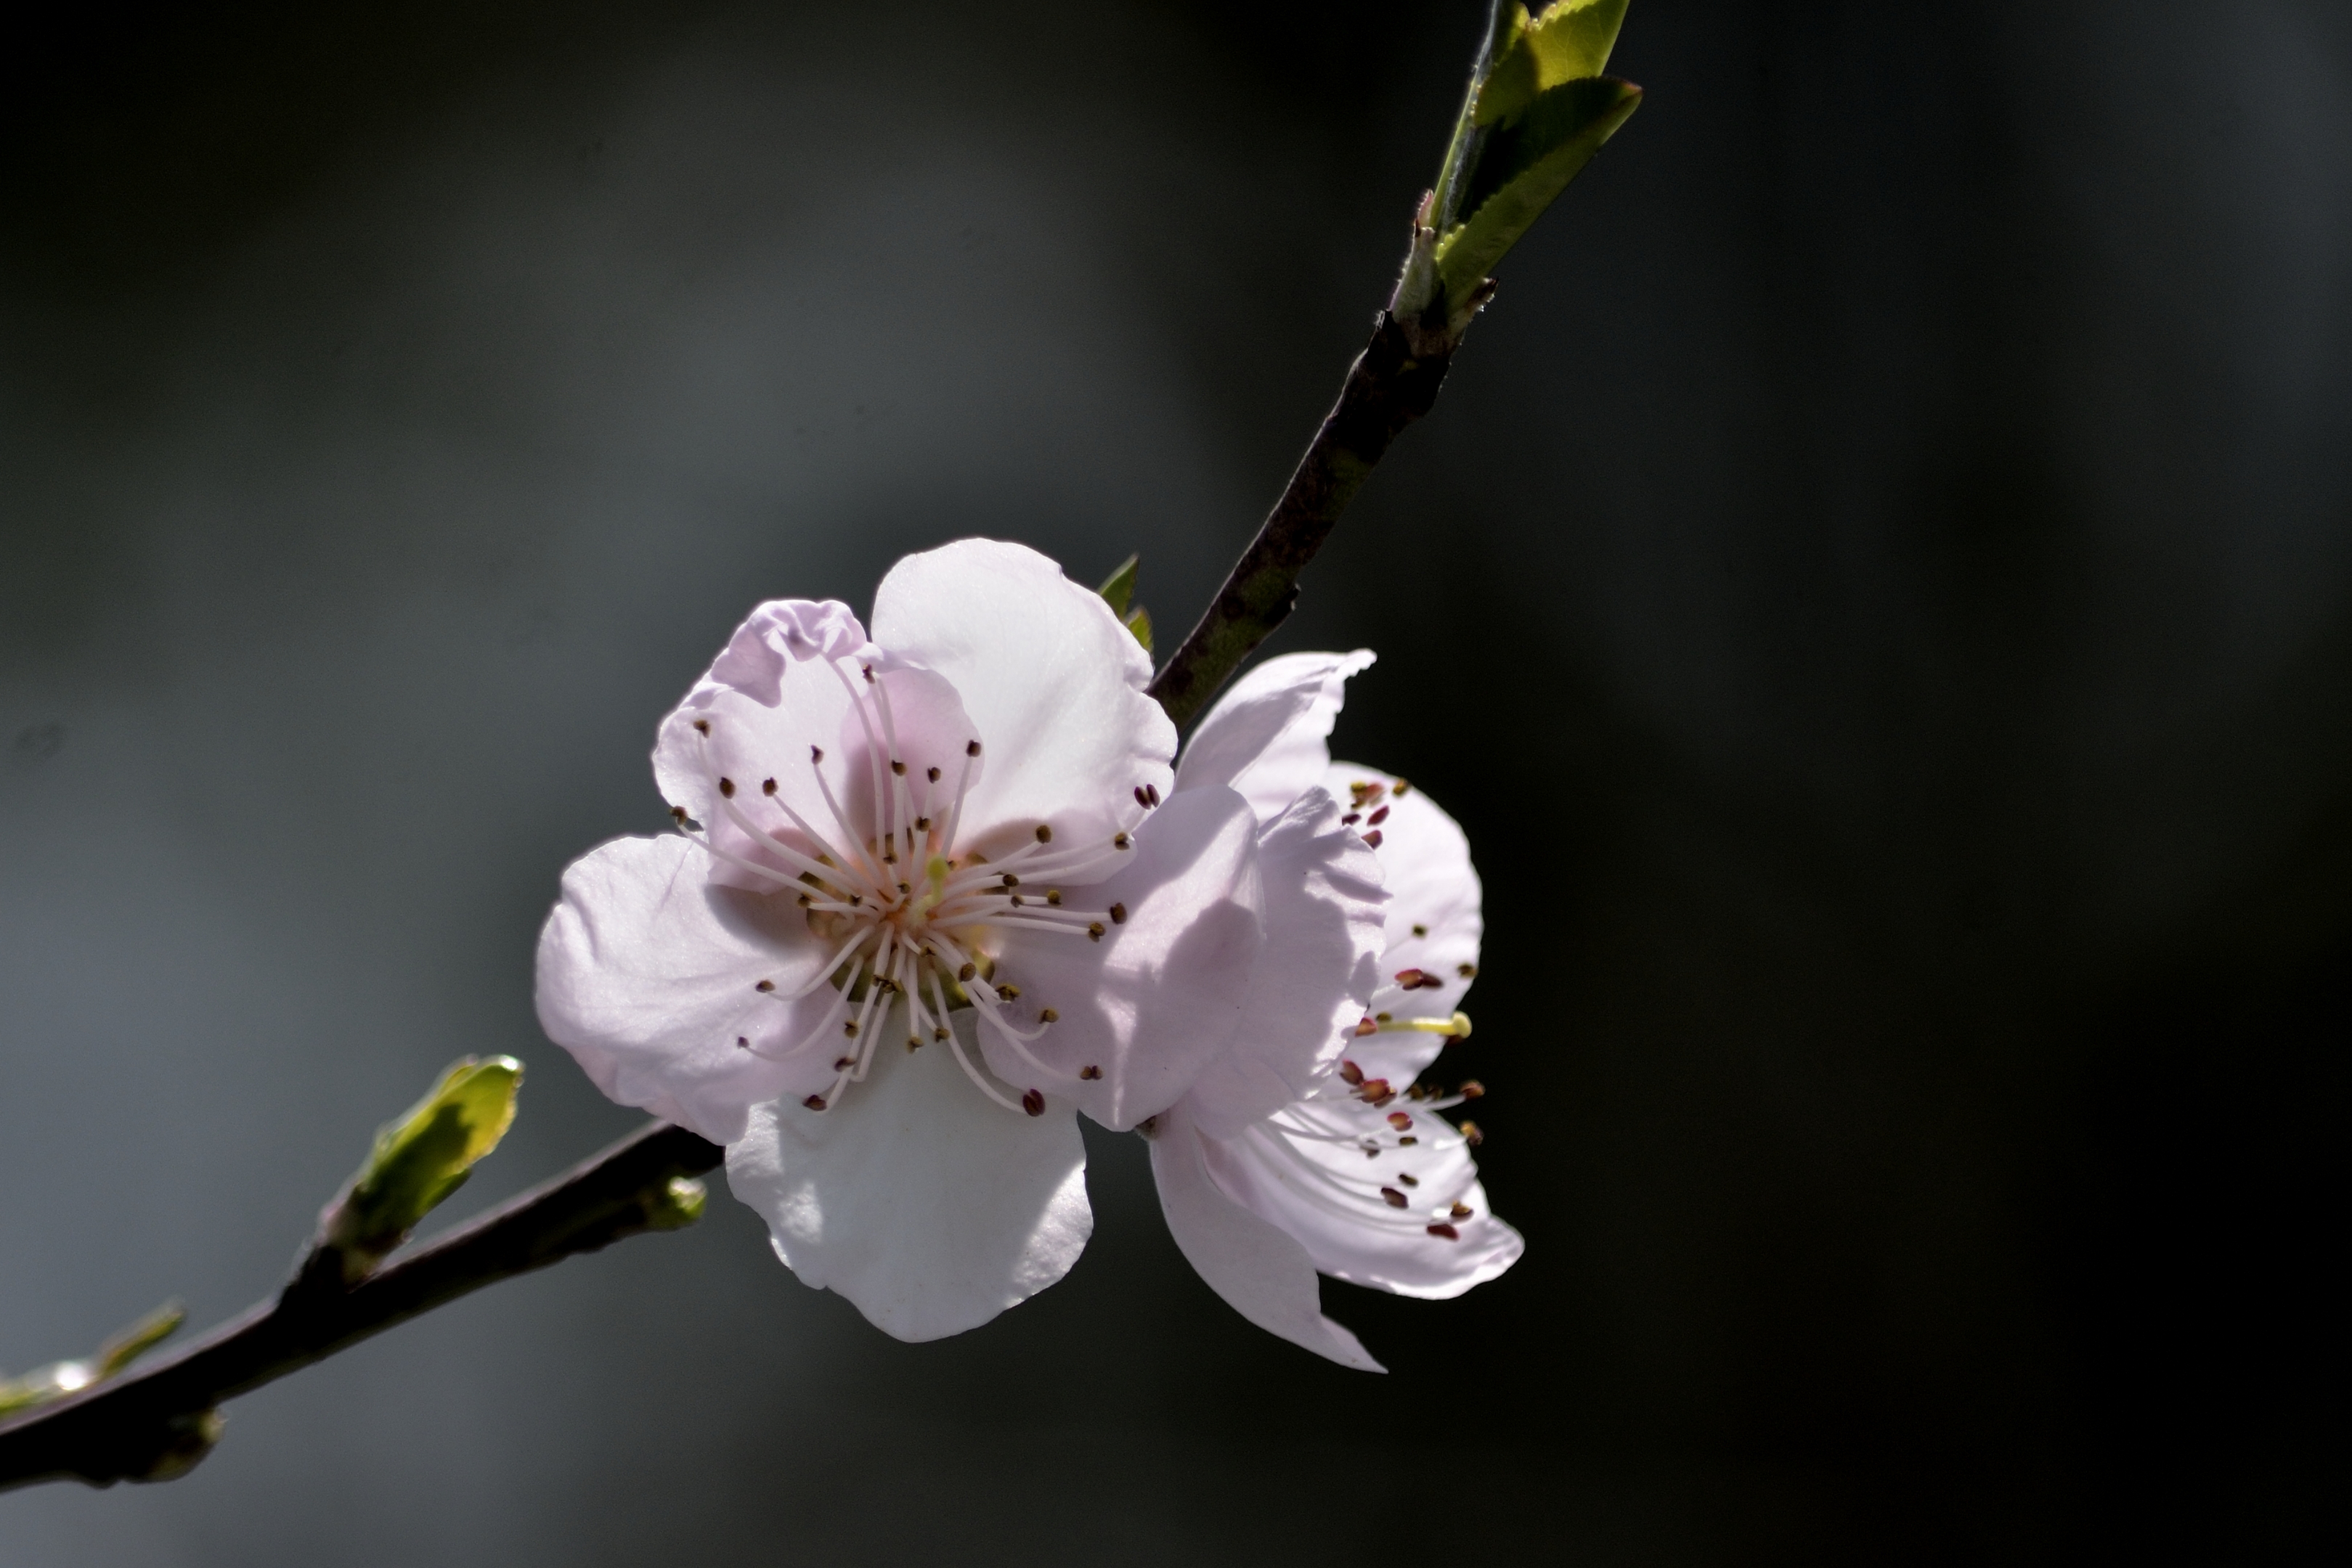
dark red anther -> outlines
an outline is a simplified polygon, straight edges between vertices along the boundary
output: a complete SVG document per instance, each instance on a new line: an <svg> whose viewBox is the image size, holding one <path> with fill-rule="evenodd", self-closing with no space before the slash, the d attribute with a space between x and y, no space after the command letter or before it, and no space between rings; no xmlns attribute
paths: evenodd
<svg viewBox="0 0 2352 1568"><path fill-rule="evenodd" d="M890 769L894 776L904 777L907 771L906 765L903 760L894 758L889 762Z"/></svg>
<svg viewBox="0 0 2352 1568"><path fill-rule="evenodd" d="M1412 1124L1412 1118L1407 1113L1399 1111L1390 1113L1385 1119L1391 1127L1400 1132L1409 1129Z"/></svg>
<svg viewBox="0 0 2352 1568"><path fill-rule="evenodd" d="M740 1049L748 1051L751 1047L747 1037L737 1037L736 1045Z"/></svg>
<svg viewBox="0 0 2352 1568"><path fill-rule="evenodd" d="M812 764L821 764L824 758L824 753L821 747L812 745L810 748Z"/></svg>
<svg viewBox="0 0 2352 1568"><path fill-rule="evenodd" d="M1145 790L1148 806L1155 808L1161 802L1161 796L1156 785L1147 785Z"/></svg>
<svg viewBox="0 0 2352 1568"><path fill-rule="evenodd" d="M755 984L755 990L764 993L772 993L776 989L774 982L771 979L762 979Z"/></svg>
<svg viewBox="0 0 2352 1568"><path fill-rule="evenodd" d="M688 814L685 809L681 807L673 806L670 810L670 813L675 822L682 827L688 821Z"/></svg>
<svg viewBox="0 0 2352 1568"><path fill-rule="evenodd" d="M1474 1211L1466 1204L1457 1201L1451 1206L1451 1216L1456 1219L1465 1219L1471 1217Z"/></svg>
<svg viewBox="0 0 2352 1568"><path fill-rule="evenodd" d="M1341 819L1343 825L1352 826L1361 820L1361 812L1350 812L1344 815Z"/></svg>
<svg viewBox="0 0 2352 1568"><path fill-rule="evenodd" d="M1394 977L1396 982L1401 988L1409 990L1420 988L1426 977L1424 971L1417 967L1410 967L1396 973Z"/></svg>
<svg viewBox="0 0 2352 1568"><path fill-rule="evenodd" d="M1378 1103L1385 1098L1394 1098L1388 1082L1385 1078L1368 1078L1363 1080L1358 1090L1359 1098Z"/></svg>
<svg viewBox="0 0 2352 1568"><path fill-rule="evenodd" d="M1363 834L1362 841L1368 848L1378 849L1383 841L1383 835L1380 830L1374 829Z"/></svg>
<svg viewBox="0 0 2352 1568"><path fill-rule="evenodd" d="M692 726L698 734L708 737L710 728L709 721L698 718L694 721Z"/></svg>
<svg viewBox="0 0 2352 1568"><path fill-rule="evenodd" d="M1394 1187L1384 1186L1380 1189L1382 1197L1391 1207L1401 1209L1408 1207L1408 1199L1403 1192Z"/></svg>
<svg viewBox="0 0 2352 1568"><path fill-rule="evenodd" d="M1444 1222L1431 1223L1426 1228L1427 1233L1434 1237L1449 1240L1459 1240L1459 1232L1452 1224Z"/></svg>
<svg viewBox="0 0 2352 1568"><path fill-rule="evenodd" d="M1360 1085L1364 1081L1364 1074L1360 1066L1349 1060L1343 1060L1339 1064L1338 1072L1342 1081L1351 1086Z"/></svg>
<svg viewBox="0 0 2352 1568"><path fill-rule="evenodd" d="M1482 1083L1475 1080L1464 1082L1456 1092L1462 1098L1468 1100L1479 1098L1486 1092Z"/></svg>
<svg viewBox="0 0 2352 1568"><path fill-rule="evenodd" d="M1389 817L1391 807L1383 806L1372 811L1368 819L1368 824L1376 827L1384 821Z"/></svg>
<svg viewBox="0 0 2352 1568"><path fill-rule="evenodd" d="M1022 1107L1028 1115L1034 1117L1041 1116L1045 1107L1045 1096L1037 1089L1032 1088L1024 1092L1021 1102Z"/></svg>
<svg viewBox="0 0 2352 1568"><path fill-rule="evenodd" d="M1079 1076L1083 1081L1097 1081L1101 1079L1103 1075L1099 1065L1089 1064L1081 1069Z"/></svg>
<svg viewBox="0 0 2352 1568"><path fill-rule="evenodd" d="M835 1071L847 1070L855 1065L856 1058L852 1056L844 1056L836 1059L833 1065Z"/></svg>
<svg viewBox="0 0 2352 1568"><path fill-rule="evenodd" d="M730 778L721 777L719 781L719 787L722 797L731 799L736 791L736 787Z"/></svg>
<svg viewBox="0 0 2352 1568"><path fill-rule="evenodd" d="M1400 1172L1398 1179L1405 1187L1416 1187L1420 1185L1419 1178L1407 1172Z"/></svg>
<svg viewBox="0 0 2352 1568"><path fill-rule="evenodd" d="M1114 924L1124 924L1128 917L1128 912L1123 903L1112 903L1108 912Z"/></svg>
<svg viewBox="0 0 2352 1568"><path fill-rule="evenodd" d="M1144 787L1139 786L1133 789L1134 798L1139 805L1149 809L1150 802Z"/></svg>
<svg viewBox="0 0 2352 1568"><path fill-rule="evenodd" d="M1460 977L1465 979L1474 978L1477 972L1477 967L1475 964L1466 962L1457 965L1457 973Z"/></svg>
<svg viewBox="0 0 2352 1568"><path fill-rule="evenodd" d="M1458 1129L1468 1145L1475 1148L1483 1145L1484 1134L1474 1122L1465 1120L1460 1124Z"/></svg>
<svg viewBox="0 0 2352 1568"><path fill-rule="evenodd" d="M979 741L973 739L967 742L966 757L974 758L980 757L982 750L982 747Z"/></svg>
<svg viewBox="0 0 2352 1568"><path fill-rule="evenodd" d="M1367 1016L1360 1019L1354 1031L1359 1036L1368 1035L1378 1031L1379 1025L1372 1017Z"/></svg>
<svg viewBox="0 0 2352 1568"><path fill-rule="evenodd" d="M824 1112L827 1107L827 1103L824 1095L813 1093L805 1097L803 1103L805 1107L815 1112Z"/></svg>
<svg viewBox="0 0 2352 1568"><path fill-rule="evenodd" d="M927 780L932 783L938 783L941 778L941 771L937 766L927 768L926 775Z"/></svg>

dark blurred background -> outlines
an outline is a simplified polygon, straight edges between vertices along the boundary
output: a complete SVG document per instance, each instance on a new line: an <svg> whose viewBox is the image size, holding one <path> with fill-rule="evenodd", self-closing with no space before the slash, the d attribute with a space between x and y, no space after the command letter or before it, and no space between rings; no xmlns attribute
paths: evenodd
<svg viewBox="0 0 2352 1568"><path fill-rule="evenodd" d="M1066 1282L970 1336L908 1348L787 1276L721 1188L705 1224L494 1290L237 1403L218 1454L174 1485L0 1497L0 1565L813 1563L2298 1562L2340 1550L2347 1466L2342 1193L2352 955L2352 11L2331 0L1915 6L1635 0L1615 62L1647 106L1516 255L1433 417L1405 436L1334 540L1279 647L1373 645L1339 748L1418 779L1466 823L1486 874L1490 945L1463 1067L1486 1080L1488 1185L1530 1245L1512 1275L1443 1306L1326 1289L1393 1375L1346 1374L1245 1326L1192 1278L1165 1235L1138 1143L1096 1140L1097 1240ZM1278 487L1384 294L1458 93L1480 5L481 4L94 5L0 52L0 1366L65 1356L173 1293L209 1324L267 1291L373 1130L461 1051L526 1057L524 1116L456 1211L532 1182L631 1127L534 1028L529 956L566 859L662 819L646 760L655 723L757 599L836 594L860 607L898 554L975 532L1029 540L1090 581L1134 549L1165 641L1187 625Z"/></svg>

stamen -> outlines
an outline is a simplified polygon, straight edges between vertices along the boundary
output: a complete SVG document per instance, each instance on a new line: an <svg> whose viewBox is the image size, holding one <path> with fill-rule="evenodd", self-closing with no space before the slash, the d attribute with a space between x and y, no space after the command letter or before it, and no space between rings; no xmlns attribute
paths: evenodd
<svg viewBox="0 0 2352 1568"><path fill-rule="evenodd" d="M955 1059L969 1079L989 1098L1009 1112L1021 1108L1016 1103L1007 1098L983 1081L965 1054L961 1040L951 1034L948 1041Z"/></svg>
<svg viewBox="0 0 2352 1568"><path fill-rule="evenodd" d="M1459 1040L1470 1038L1473 1024L1467 1014L1457 1010L1449 1018L1442 1019L1425 1019L1393 1020L1385 1012L1371 1030L1359 1026L1359 1032L1427 1032Z"/></svg>

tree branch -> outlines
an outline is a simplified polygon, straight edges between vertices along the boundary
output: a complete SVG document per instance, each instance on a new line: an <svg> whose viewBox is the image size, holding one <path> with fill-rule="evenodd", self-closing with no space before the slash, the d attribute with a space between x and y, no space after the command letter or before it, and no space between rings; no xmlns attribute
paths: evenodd
<svg viewBox="0 0 2352 1568"><path fill-rule="evenodd" d="M427 1243L347 1289L338 1251L314 1244L283 1291L203 1339L110 1378L0 1421L0 1489L49 1479L79 1479L101 1487L121 1479L166 1479L184 1472L206 1453L221 1430L217 1405L478 1288L646 1231L677 1228L699 1213L699 1185L679 1186L721 1164L725 1150L682 1128L657 1120L598 1155Z"/></svg>
<svg viewBox="0 0 2352 1568"><path fill-rule="evenodd" d="M1247 656L1288 617L1297 597L1297 579L1398 434L1433 406L1459 336L1458 330L1411 331L1389 310L1381 312L1370 342L1351 366L1337 402L1312 440L1280 499L1200 621L1155 677L1149 690L1181 729L1188 727Z"/></svg>

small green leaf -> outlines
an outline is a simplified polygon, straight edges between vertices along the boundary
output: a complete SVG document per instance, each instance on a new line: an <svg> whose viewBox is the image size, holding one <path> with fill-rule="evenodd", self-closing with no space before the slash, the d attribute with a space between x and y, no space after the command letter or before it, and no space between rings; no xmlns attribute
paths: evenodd
<svg viewBox="0 0 2352 1568"><path fill-rule="evenodd" d="M1097 591L1109 605L1115 615L1127 616L1137 580L1139 556L1131 554Z"/></svg>
<svg viewBox="0 0 2352 1568"><path fill-rule="evenodd" d="M139 1356L173 1333L186 1318L184 1306L170 1301L109 1338L93 1355L81 1359L58 1362L13 1379L0 1377L0 1416L68 1395L121 1372Z"/></svg>
<svg viewBox="0 0 2352 1568"><path fill-rule="evenodd" d="M1496 61L1478 90L1474 122L1482 128L1495 125L1523 112L1544 92L1569 82L1601 75L1622 24L1628 0L1560 0L1531 21L1524 6L1517 5Z"/></svg>
<svg viewBox="0 0 2352 1568"><path fill-rule="evenodd" d="M118 1333L102 1344L95 1358L100 1377L113 1376L177 1330L185 1320L186 1311L179 1301L169 1301Z"/></svg>
<svg viewBox="0 0 2352 1568"><path fill-rule="evenodd" d="M1123 622L1138 641L1148 654L1153 651L1152 625L1148 611L1139 607L1126 616Z"/></svg>
<svg viewBox="0 0 2352 1568"><path fill-rule="evenodd" d="M1641 103L1641 89L1614 78L1592 78L1568 81L1539 93L1518 116L1491 131L1483 147L1464 204L1470 216L1436 244L1437 281L1449 299L1465 299Z"/></svg>
<svg viewBox="0 0 2352 1568"><path fill-rule="evenodd" d="M467 1180L473 1166L495 1148L512 1122L523 1067L514 1059L502 1056L484 1060L467 1057L450 1066L434 1090L404 1117L379 1129L368 1161L323 1218L322 1242L342 1252L345 1281L354 1283L399 1244L422 1218Z"/></svg>

